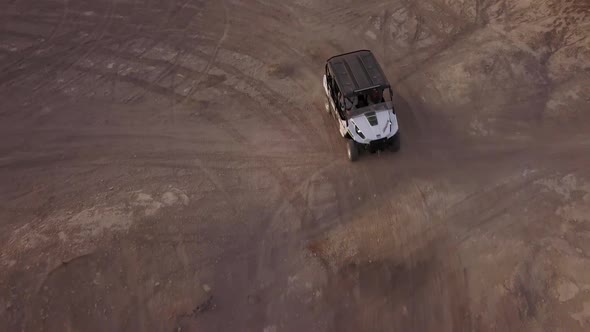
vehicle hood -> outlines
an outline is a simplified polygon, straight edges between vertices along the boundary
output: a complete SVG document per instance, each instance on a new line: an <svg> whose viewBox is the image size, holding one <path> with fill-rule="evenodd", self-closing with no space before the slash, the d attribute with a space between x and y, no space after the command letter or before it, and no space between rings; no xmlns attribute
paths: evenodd
<svg viewBox="0 0 590 332"><path fill-rule="evenodd" d="M385 138L389 138L398 132L398 125L397 118L392 110L371 110L360 115L357 115L349 121L360 130L365 137L365 139L371 141Z"/></svg>

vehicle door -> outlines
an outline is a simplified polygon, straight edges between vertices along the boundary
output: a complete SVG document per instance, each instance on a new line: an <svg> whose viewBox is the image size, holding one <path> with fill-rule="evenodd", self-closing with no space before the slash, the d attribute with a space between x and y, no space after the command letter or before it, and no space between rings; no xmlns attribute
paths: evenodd
<svg viewBox="0 0 590 332"><path fill-rule="evenodd" d="M337 111L337 104L336 106L338 88L332 75L329 69L329 65L326 65L326 72L324 76L324 86L326 93L326 97L329 103L330 109L330 114L335 115Z"/></svg>

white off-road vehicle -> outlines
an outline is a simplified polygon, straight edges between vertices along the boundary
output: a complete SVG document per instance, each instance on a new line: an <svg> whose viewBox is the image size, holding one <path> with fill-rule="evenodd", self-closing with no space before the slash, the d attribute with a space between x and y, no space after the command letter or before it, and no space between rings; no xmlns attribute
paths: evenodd
<svg viewBox="0 0 590 332"><path fill-rule="evenodd" d="M326 110L337 120L341 136L347 139L347 146L348 156L351 161L357 160L360 151L365 150L372 153L388 148L393 151L398 151L400 147L400 137L398 123L393 103L393 94L389 83L375 57L370 50L360 50L354 52L338 55L327 60L323 81L326 97Z"/></svg>

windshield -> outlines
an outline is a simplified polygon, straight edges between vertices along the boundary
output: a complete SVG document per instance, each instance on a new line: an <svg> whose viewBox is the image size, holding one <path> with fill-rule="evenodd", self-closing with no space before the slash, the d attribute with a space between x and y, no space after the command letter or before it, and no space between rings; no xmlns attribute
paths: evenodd
<svg viewBox="0 0 590 332"><path fill-rule="evenodd" d="M354 104L354 108L360 109L368 106L381 104L387 101L392 101L391 94L391 90L388 88L377 88L365 91L364 91L355 96L352 102Z"/></svg>
<svg viewBox="0 0 590 332"><path fill-rule="evenodd" d="M353 118L359 115L369 112L391 111L395 112L392 101L386 101L381 103L368 105L363 107L359 108L356 107L349 110L347 110L346 114L348 118L349 119Z"/></svg>

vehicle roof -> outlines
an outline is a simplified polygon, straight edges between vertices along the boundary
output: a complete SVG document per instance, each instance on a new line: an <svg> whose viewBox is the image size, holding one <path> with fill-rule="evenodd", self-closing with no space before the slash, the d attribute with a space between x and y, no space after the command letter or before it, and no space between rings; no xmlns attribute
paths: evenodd
<svg viewBox="0 0 590 332"><path fill-rule="evenodd" d="M351 97L356 95L361 91L373 88L385 88L391 86L372 52L368 50L360 50L335 56L327 60L328 65L342 93L347 97Z"/></svg>

